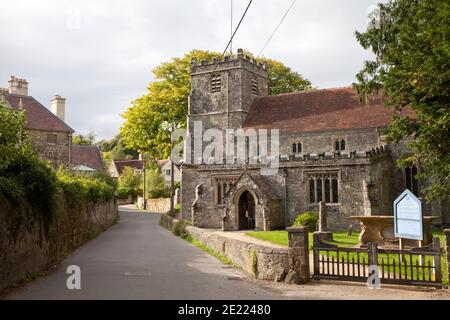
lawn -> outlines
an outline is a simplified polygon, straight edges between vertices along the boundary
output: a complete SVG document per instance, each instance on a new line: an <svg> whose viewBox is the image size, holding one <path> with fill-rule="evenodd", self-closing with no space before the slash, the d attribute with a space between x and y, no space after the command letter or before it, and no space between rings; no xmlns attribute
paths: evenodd
<svg viewBox="0 0 450 320"><path fill-rule="evenodd" d="M258 239L263 240L287 247L288 245L288 236L287 231L283 230L278 231L257 231L247 232L246 235L251 236ZM344 232L339 232L333 233L333 240L332 244L335 244L341 247L353 247L359 243L358 238L360 233L355 233L349 237L346 231ZM309 232L309 244L310 250L312 247L313 240L312 238L313 234Z"/></svg>
<svg viewBox="0 0 450 320"><path fill-rule="evenodd" d="M284 229L279 231L257 231L247 232L246 235L259 239L287 247L288 245L288 233ZM359 244L359 233L355 233L349 237L346 232L337 232L333 233L333 242L329 242L340 247L353 247ZM398 258L379 254L379 260L380 265L384 259L384 263L392 264L395 261L398 265ZM445 256L441 259L442 263L442 267L443 283L448 284L447 273L447 260ZM350 259L359 260L363 259L367 260L367 254L361 254L359 255L351 254L348 257L339 255L342 260ZM442 231L437 232L433 232L433 236L438 237L442 248L445 248L445 236ZM312 249L312 233L309 233L309 248ZM336 253L330 253L329 258L337 259ZM388 270L393 271L393 267L386 267ZM409 265L411 263L407 260L405 264ZM423 262L427 265L427 260ZM397 268L395 272L400 272ZM413 260L413 264L417 262ZM346 253L340 253L344 255Z"/></svg>

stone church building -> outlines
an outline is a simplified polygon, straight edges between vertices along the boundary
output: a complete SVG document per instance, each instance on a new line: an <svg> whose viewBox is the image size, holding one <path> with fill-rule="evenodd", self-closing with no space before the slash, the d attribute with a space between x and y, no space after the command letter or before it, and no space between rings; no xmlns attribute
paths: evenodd
<svg viewBox="0 0 450 320"><path fill-rule="evenodd" d="M188 116L188 136L194 137L194 122L201 121L203 132L210 128L217 128L224 132L228 129L279 129L279 168L276 174L268 175L261 174L261 164L248 161L244 163L233 161L220 164L209 164L203 159L195 159L193 141L188 140L191 161L185 161L182 167L181 200L183 219L191 220L195 226L228 230L243 230L250 229L265 230L282 229L292 224L296 216L306 211L318 211L318 203L322 201L326 203L327 221L331 230L341 230L356 222L349 217L359 215L393 215L393 201L406 187L420 196L422 186L414 177L421 169L417 166L401 169L396 166L396 161L407 149L402 145L387 144L385 133L393 113L384 106L382 97L373 97L366 106L361 104L355 91L351 88L327 89L268 96L268 67L246 57L240 49L236 58L225 57L224 61L193 61L191 66L192 88L190 96ZM425 205L425 214L439 216L442 224L450 223L448 208L441 202Z"/></svg>

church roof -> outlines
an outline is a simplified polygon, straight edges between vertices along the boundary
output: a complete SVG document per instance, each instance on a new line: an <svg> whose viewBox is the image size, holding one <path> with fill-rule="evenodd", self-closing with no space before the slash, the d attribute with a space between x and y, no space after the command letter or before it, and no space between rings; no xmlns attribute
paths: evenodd
<svg viewBox="0 0 450 320"><path fill-rule="evenodd" d="M56 131L73 133L74 130L31 96L20 95L7 93L3 93L8 104L14 109L18 110L22 107L26 112L27 124L27 128L30 129L48 131Z"/></svg>
<svg viewBox="0 0 450 320"><path fill-rule="evenodd" d="M388 127L392 116L392 109L385 107L382 96L372 97L367 106L361 104L355 90L350 87L346 87L293 93L262 97L256 98L252 104L243 128L268 129L279 129L281 133L327 131L348 129Z"/></svg>

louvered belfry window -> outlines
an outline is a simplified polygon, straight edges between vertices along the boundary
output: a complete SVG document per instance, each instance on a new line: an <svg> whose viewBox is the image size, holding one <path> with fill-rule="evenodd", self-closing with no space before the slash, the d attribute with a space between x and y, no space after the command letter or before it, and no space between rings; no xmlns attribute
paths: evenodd
<svg viewBox="0 0 450 320"><path fill-rule="evenodd" d="M216 92L220 92L221 90L221 84L222 86L221 80L221 76L219 75L213 75L211 79L211 92L215 93Z"/></svg>
<svg viewBox="0 0 450 320"><path fill-rule="evenodd" d="M258 83L257 79L252 79L252 93L255 95L259 94L258 93Z"/></svg>

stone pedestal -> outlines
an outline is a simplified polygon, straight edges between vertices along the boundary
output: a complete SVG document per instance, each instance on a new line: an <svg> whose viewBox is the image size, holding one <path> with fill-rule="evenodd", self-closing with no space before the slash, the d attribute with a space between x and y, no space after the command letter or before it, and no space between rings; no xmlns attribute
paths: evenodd
<svg viewBox="0 0 450 320"><path fill-rule="evenodd" d="M309 248L308 231L307 227L290 227L286 229L288 232L289 250L290 258L291 270L287 276L286 282L290 283L294 283L298 284L307 282L310 278L309 257Z"/></svg>
<svg viewBox="0 0 450 320"><path fill-rule="evenodd" d="M324 201L320 201L319 204L319 225L318 229L319 233L319 239L322 241L331 241L333 240L333 236L332 232L328 231L327 226L327 220L326 205Z"/></svg>

